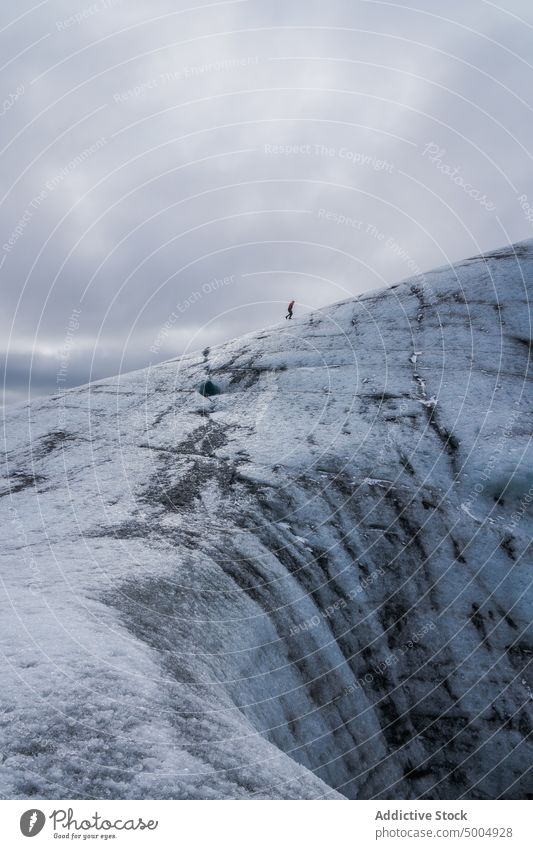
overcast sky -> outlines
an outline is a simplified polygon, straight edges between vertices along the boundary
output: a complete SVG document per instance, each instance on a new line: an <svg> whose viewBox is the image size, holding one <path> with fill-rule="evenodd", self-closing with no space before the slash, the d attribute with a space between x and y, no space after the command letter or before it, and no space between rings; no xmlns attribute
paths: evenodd
<svg viewBox="0 0 533 849"><path fill-rule="evenodd" d="M0 222L1 341L6 405L27 398L31 383L32 396L57 392L59 372L70 386L140 367L283 320L288 299L295 298L297 314L533 234L533 180L531 135L533 96L533 10L530 0L507 0L504 8L486 0L383 2L376 0L243 0L206 3L183 0L43 0L3 4L0 34L2 76L0 118L1 215Z"/></svg>

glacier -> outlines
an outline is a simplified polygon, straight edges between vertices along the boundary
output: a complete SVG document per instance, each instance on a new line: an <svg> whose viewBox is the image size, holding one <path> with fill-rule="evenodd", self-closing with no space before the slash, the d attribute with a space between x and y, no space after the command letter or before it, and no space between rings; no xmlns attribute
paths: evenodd
<svg viewBox="0 0 533 849"><path fill-rule="evenodd" d="M533 704L531 662L533 486L530 391L532 240L511 245L299 317L222 345L14 408L5 415L2 485L0 724L0 793L3 798L316 799L531 798ZM220 394L199 393L208 380Z"/></svg>

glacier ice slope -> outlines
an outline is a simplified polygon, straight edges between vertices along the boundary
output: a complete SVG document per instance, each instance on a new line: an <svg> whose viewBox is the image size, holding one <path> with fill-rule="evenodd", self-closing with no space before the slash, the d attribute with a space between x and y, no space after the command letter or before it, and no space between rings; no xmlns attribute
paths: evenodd
<svg viewBox="0 0 533 849"><path fill-rule="evenodd" d="M15 798L450 798L523 797L531 793L531 606L531 467L530 313L533 243L528 241L331 307L205 351L19 407L5 417L6 454L2 490L1 748L0 793ZM208 377L223 393L206 399L196 389Z"/></svg>

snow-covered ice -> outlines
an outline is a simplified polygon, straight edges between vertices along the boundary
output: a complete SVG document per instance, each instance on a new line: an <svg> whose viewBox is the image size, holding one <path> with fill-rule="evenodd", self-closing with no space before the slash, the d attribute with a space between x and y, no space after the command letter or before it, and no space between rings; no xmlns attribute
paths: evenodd
<svg viewBox="0 0 533 849"><path fill-rule="evenodd" d="M533 242L526 242L353 299L198 354L66 392L10 411L5 420L1 575L0 794L17 798L388 798L523 797L531 792L531 602L532 465L530 363ZM223 393L202 399L196 388L209 377Z"/></svg>

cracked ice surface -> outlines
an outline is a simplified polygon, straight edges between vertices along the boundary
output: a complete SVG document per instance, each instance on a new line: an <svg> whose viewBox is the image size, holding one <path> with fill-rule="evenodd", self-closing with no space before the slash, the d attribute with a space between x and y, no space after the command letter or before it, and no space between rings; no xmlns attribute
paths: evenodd
<svg viewBox="0 0 533 849"><path fill-rule="evenodd" d="M10 412L6 419L6 455L0 502L3 511L0 715L1 747L0 793L15 798L310 798L525 797L532 754L531 639L531 466L530 309L533 245L527 242L345 302L196 355L79 388ZM195 390L208 375L223 393L207 400Z"/></svg>

